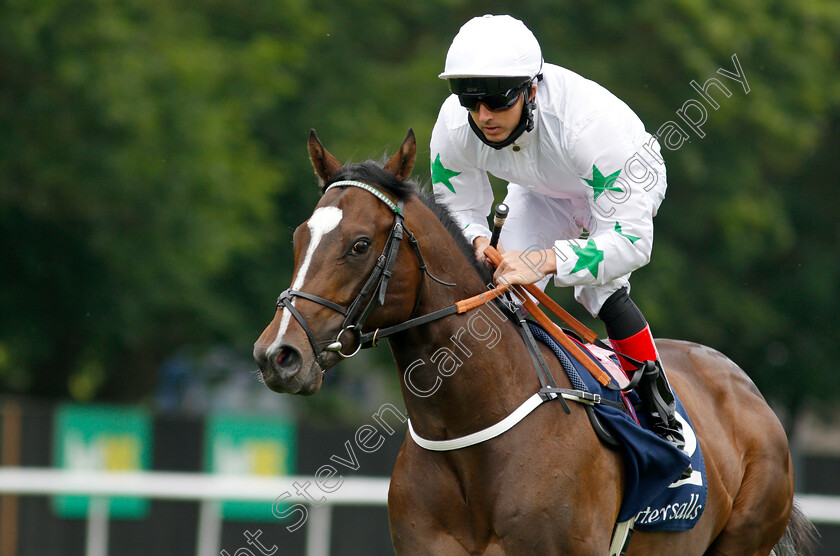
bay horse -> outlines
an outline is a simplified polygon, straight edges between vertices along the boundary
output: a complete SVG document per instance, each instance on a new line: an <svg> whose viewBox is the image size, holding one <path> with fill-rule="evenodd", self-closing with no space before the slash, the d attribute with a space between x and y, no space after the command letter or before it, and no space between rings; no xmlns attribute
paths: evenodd
<svg viewBox="0 0 840 556"><path fill-rule="evenodd" d="M455 302L485 292L493 273L475 262L473 251L446 211L408 179L414 164L416 145L411 129L396 154L381 167L372 161L342 165L311 131L308 146L311 160L324 192L311 217L294 231L294 270L292 287L281 295L274 318L255 343L254 355L266 386L277 392L312 395L321 388L324 373L364 344L376 344L375 331L390 330L388 340L401 377L402 395L412 429L424 439L441 440L463 437L502 421L540 388L527 348L512 320L477 323L476 315L444 313ZM396 461L389 489L388 510L392 541L397 555L607 555L625 484L621 455L598 439L581 405L572 403L567 415L559 403L544 403L502 435L469 447L447 451L427 451L407 434ZM775 555L800 553L811 540L811 525L794 503L794 477L787 439L780 422L746 374L723 354L699 344L663 339L656 343L673 388L678 392L694 426L706 462L708 503L694 529L682 532L635 532L627 554L650 555ZM571 387L557 360L540 346L560 387Z"/></svg>

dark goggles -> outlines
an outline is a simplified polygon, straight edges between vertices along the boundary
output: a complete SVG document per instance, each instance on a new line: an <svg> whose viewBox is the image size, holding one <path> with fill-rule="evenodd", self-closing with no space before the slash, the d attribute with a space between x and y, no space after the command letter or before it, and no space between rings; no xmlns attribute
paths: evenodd
<svg viewBox="0 0 840 556"><path fill-rule="evenodd" d="M458 96L461 105L471 111L477 110L479 102L485 104L490 110L495 111L507 110L517 102L520 95L531 84L531 79L527 77L482 77L478 78L462 78L449 80L449 90Z"/></svg>

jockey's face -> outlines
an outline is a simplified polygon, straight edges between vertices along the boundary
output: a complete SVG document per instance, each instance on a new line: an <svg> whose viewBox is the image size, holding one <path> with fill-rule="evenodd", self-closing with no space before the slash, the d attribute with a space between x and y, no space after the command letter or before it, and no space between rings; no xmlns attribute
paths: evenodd
<svg viewBox="0 0 840 556"><path fill-rule="evenodd" d="M507 109L495 110L490 110L485 103L480 102L476 105L476 109L469 111L472 118L475 123L489 141L494 142L500 142L507 139L519 123L522 115L525 94L523 93L514 105ZM536 85L532 85L530 93L531 99L536 92Z"/></svg>

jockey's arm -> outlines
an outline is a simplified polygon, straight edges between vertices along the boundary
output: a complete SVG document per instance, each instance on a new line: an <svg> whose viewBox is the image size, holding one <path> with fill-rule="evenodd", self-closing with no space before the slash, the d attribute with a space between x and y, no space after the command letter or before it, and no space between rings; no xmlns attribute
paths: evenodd
<svg viewBox="0 0 840 556"><path fill-rule="evenodd" d="M577 142L573 145L571 158L587 191L588 217L584 224L589 234L584 238L556 240L553 247L554 281L556 286L601 285L628 274L648 263L653 245L653 218L664 193L665 179L664 166L658 167L647 161L643 139L650 136L646 134L635 137L615 122L606 117L589 122L579 133Z"/></svg>

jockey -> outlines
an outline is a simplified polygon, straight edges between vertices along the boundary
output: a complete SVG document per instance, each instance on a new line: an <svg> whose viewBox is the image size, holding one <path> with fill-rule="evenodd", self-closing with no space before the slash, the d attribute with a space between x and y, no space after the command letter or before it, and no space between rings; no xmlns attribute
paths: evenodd
<svg viewBox="0 0 840 556"><path fill-rule="evenodd" d="M651 361L637 389L651 418L653 432L682 450L685 445L680 422L674 417L675 402L645 317L629 296L631 272L647 264L651 255L654 217L666 191L666 171L657 139L645 131L643 123L625 103L596 83L559 66L544 63L538 41L524 23L507 15L483 16L467 21L453 40L440 78L446 80L452 93L443 104L431 136L432 181L437 200L448 206L482 262L491 234L486 221L494 199L488 173L508 182L506 199L510 214L501 233L502 261L495 273L496 282L545 285L552 274L556 286L573 286L576 300L603 322L615 350L639 361ZM624 371L636 370L630 362L620 358Z"/></svg>

